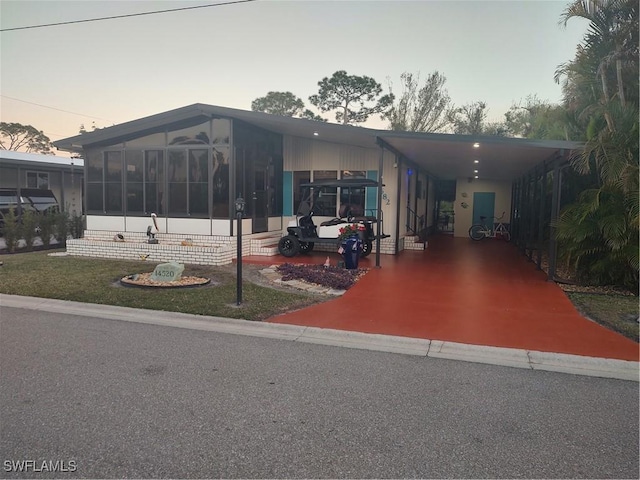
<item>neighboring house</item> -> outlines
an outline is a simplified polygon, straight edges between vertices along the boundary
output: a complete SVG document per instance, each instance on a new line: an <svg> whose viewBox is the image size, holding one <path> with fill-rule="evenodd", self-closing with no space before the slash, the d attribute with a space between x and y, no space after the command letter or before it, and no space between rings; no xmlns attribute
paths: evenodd
<svg viewBox="0 0 640 480"><path fill-rule="evenodd" d="M54 195L59 207L73 215L81 215L83 211L84 187L84 161L80 158L71 159L50 155L35 154L5 150L0 150L0 189L6 192L11 191L23 190L33 194L29 196L35 197L38 190L49 191Z"/></svg>
<svg viewBox="0 0 640 480"><path fill-rule="evenodd" d="M98 241L111 240L116 232L140 241L150 224L150 214L157 214L158 229L166 243L195 238L202 244L217 248L223 257L210 256L205 263L228 263L233 256L235 221L234 200L241 195L246 201L242 232L249 240L268 239L271 243L281 235L296 212L300 184L312 180L358 176L382 181L381 205L375 192L364 195L365 209L378 209L383 219L383 232L390 236L382 241L379 252L392 254L407 248L421 230L432 231L437 223L439 183L454 182L454 236L465 236L474 219L480 215L498 216L505 210L504 223L510 224L512 215L522 214L512 200L518 182L540 165L554 165L566 159L576 143L478 136L398 132L340 125L201 104L195 104L54 142L59 149L78 153L85 158L85 178L87 229L86 237ZM341 192L337 192L334 198L328 198L318 222L337 216ZM273 254L274 250L252 242L247 253Z"/></svg>

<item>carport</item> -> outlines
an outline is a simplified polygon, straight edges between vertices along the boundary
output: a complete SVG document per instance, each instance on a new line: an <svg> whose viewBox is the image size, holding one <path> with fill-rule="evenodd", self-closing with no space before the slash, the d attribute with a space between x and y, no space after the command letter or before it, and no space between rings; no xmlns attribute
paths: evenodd
<svg viewBox="0 0 640 480"><path fill-rule="evenodd" d="M541 268L544 251L549 258L548 279L555 279L557 249L552 224L559 215L563 190L562 174L573 151L580 147L578 142L536 140L490 136L435 134L379 131L378 142L380 147L391 151L412 168L425 171L438 180L455 180L458 186L488 179L511 184L510 207L510 227L513 243ZM461 232L455 232L458 237L466 237L466 228ZM456 202L457 209L461 202Z"/></svg>

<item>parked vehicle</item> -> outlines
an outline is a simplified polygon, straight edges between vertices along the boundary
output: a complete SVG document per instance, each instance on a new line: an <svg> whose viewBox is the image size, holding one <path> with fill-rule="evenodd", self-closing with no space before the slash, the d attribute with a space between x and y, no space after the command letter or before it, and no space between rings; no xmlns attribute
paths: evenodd
<svg viewBox="0 0 640 480"><path fill-rule="evenodd" d="M20 189L20 196L18 197L18 189L5 188L0 190L0 233L4 225L4 216L13 208L16 215L20 218L24 211L32 211L35 213L52 213L57 211L59 207L57 200L52 190L24 188Z"/></svg>
<svg viewBox="0 0 640 480"><path fill-rule="evenodd" d="M348 194L350 190L357 190L363 192L368 188L378 188L378 182L373 180L348 178L340 180L323 180L302 184L303 194L297 213L296 219L291 221L287 227L287 234L281 238L278 244L278 250L284 257L292 257L300 253L308 253L312 251L316 243L325 243L337 245L340 231L345 225L358 224L363 247L361 256L365 257L371 253L374 240L390 236L374 232L374 226L378 221L375 208L365 210L362 205L349 202L352 196ZM314 221L313 216L323 212L323 198L336 196L337 187L340 189L340 201L339 216L329 220L321 222L317 227ZM359 195L360 200L363 204L365 195Z"/></svg>

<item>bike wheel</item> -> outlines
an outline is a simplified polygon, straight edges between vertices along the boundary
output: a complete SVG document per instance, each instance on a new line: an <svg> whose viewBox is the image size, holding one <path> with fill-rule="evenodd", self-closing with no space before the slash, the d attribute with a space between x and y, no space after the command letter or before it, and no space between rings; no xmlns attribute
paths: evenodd
<svg viewBox="0 0 640 480"><path fill-rule="evenodd" d="M469 236L472 240L477 241L481 240L485 238L484 227L481 225L475 224L477 225L472 225L470 229L469 230Z"/></svg>

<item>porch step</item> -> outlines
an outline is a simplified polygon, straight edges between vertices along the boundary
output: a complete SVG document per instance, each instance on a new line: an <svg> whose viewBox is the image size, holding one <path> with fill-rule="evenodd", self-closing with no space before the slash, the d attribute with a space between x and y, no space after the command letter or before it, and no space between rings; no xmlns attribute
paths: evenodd
<svg viewBox="0 0 640 480"><path fill-rule="evenodd" d="M421 251L426 249L427 242L423 242L419 241L419 236L405 236L404 239L404 249L407 250Z"/></svg>
<svg viewBox="0 0 640 480"><path fill-rule="evenodd" d="M277 247L279 241L282 236L281 232L273 232L251 238L251 255L268 256L272 256L280 254Z"/></svg>

